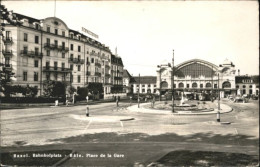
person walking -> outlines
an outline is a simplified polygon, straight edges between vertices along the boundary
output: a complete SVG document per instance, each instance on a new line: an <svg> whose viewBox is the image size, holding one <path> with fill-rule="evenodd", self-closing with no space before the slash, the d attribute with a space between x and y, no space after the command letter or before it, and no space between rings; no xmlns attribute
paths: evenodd
<svg viewBox="0 0 260 167"><path fill-rule="evenodd" d="M86 117L89 117L89 106L87 104L86 109Z"/></svg>

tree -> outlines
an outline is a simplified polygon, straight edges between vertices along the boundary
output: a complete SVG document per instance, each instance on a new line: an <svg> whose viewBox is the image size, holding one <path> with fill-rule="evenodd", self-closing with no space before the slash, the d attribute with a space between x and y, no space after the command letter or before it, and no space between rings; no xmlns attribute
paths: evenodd
<svg viewBox="0 0 260 167"><path fill-rule="evenodd" d="M14 73L12 71L6 70L4 67L3 70L0 70L0 92L3 92L5 96L9 97L12 92L11 83L11 79L14 75Z"/></svg>
<svg viewBox="0 0 260 167"><path fill-rule="evenodd" d="M45 96L54 97L65 97L65 89L66 91L65 87L66 87L64 83L59 81L53 81L49 80L51 81L44 81L43 85L44 93Z"/></svg>

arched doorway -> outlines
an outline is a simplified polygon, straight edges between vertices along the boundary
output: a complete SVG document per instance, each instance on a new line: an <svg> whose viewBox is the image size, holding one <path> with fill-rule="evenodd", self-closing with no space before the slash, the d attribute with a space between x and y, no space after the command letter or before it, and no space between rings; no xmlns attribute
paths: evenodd
<svg viewBox="0 0 260 167"><path fill-rule="evenodd" d="M168 83L166 81L162 81L164 82L161 82L161 89L168 89Z"/></svg>
<svg viewBox="0 0 260 167"><path fill-rule="evenodd" d="M211 88L211 83L206 83L206 88Z"/></svg>
<svg viewBox="0 0 260 167"><path fill-rule="evenodd" d="M179 83L178 86L180 88L184 88L184 84L183 83Z"/></svg>
<svg viewBox="0 0 260 167"><path fill-rule="evenodd" d="M197 86L197 83L192 83L192 88L197 88L198 84Z"/></svg>
<svg viewBox="0 0 260 167"><path fill-rule="evenodd" d="M222 87L225 88L231 88L231 83L229 81L225 81L224 83L223 81Z"/></svg>

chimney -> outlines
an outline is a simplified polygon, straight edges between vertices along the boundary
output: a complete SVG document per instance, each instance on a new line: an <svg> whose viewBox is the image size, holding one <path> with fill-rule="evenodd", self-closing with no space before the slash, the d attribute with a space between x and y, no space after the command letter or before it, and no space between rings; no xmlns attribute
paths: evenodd
<svg viewBox="0 0 260 167"><path fill-rule="evenodd" d="M240 69L238 69L238 76L240 76Z"/></svg>

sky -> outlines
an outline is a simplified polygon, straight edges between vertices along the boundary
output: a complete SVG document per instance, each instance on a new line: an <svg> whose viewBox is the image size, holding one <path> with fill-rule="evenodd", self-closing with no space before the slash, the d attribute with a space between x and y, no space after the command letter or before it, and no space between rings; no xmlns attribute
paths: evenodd
<svg viewBox="0 0 260 167"><path fill-rule="evenodd" d="M205 60L217 65L221 64L226 59L231 60L236 67L236 69L240 69L240 74L259 75L259 26L258 1L56 1L56 11L55 16L59 18L65 22L69 28L79 31L83 27L99 35L99 41L109 47L114 54L117 47L117 53L122 59L124 64L124 68L128 70L130 74L136 76L140 73L141 76L149 75L156 76L156 66L166 61L171 63L174 49L174 66L191 59L200 59ZM2 1L2 4L14 12L22 14L39 19L54 17L55 1Z"/></svg>

